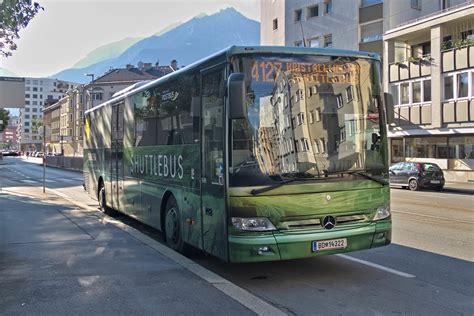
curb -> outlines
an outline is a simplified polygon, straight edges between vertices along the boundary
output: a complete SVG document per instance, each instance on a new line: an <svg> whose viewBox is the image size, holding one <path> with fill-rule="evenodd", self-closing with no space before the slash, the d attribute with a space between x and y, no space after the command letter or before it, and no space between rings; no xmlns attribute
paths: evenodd
<svg viewBox="0 0 474 316"><path fill-rule="evenodd" d="M210 284L217 289L258 315L269 316L282 316L287 314L265 301L251 293L189 259L167 247L136 229L116 220L111 217L84 203L77 201L62 193L53 189L48 189L51 193L61 197L85 211L93 213L105 221L110 223L161 254L168 258L182 267Z"/></svg>

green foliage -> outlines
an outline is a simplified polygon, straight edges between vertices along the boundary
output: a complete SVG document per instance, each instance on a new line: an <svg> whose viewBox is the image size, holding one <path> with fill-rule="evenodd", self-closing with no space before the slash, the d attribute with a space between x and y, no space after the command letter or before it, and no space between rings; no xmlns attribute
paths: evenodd
<svg viewBox="0 0 474 316"><path fill-rule="evenodd" d="M465 39L452 40L448 41L442 43L441 50L442 50L457 49L465 47L474 45L474 39L470 38L467 38Z"/></svg>
<svg viewBox="0 0 474 316"><path fill-rule="evenodd" d="M41 126L43 126L43 121L40 119L33 119L31 125L32 123L32 133L37 134L38 134L38 131Z"/></svg>
<svg viewBox="0 0 474 316"><path fill-rule="evenodd" d="M19 32L21 29L26 28L28 24L40 10L44 10L39 3L28 0L4 0L0 2L0 56L7 57L11 56L13 51L17 49L17 46L14 41L19 38Z"/></svg>
<svg viewBox="0 0 474 316"><path fill-rule="evenodd" d="M2 131L8 126L9 120L9 111L4 109L0 109L0 121L2 121L2 124L0 126L0 132L4 132Z"/></svg>

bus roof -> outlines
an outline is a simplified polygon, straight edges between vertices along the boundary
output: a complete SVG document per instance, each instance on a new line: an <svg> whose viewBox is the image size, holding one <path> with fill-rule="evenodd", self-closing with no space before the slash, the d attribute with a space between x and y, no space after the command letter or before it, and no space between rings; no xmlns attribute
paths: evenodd
<svg viewBox="0 0 474 316"><path fill-rule="evenodd" d="M140 85L127 91L125 91L131 87L124 88L122 93L111 99L92 108L85 111L85 114L92 112L101 107L111 103L115 103L127 97L128 96L147 89L154 86L158 83L164 83L175 78L179 74L193 69L221 55L229 57L234 55L247 54L266 54L270 53L285 54L293 54L297 55L302 54L310 54L330 56L353 57L371 59L380 61L380 56L376 53L328 48L314 48L302 47L280 46L230 46L207 57L193 63L174 72Z"/></svg>

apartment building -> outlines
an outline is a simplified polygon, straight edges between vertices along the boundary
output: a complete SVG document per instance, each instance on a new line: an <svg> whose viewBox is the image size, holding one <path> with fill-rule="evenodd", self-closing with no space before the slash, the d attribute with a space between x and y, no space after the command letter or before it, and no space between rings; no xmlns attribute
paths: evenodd
<svg viewBox="0 0 474 316"><path fill-rule="evenodd" d="M38 127L42 125L43 115L43 111L44 106L65 96L67 91L78 84L59 80L46 78L25 78L25 107L20 109L19 120L17 131L18 142L22 151L31 151L40 150L42 147L42 136L38 134Z"/></svg>
<svg viewBox="0 0 474 316"><path fill-rule="evenodd" d="M434 6L432 1L418 1L420 16L390 27L384 34L384 90L392 93L395 105L395 124L389 132L392 162L401 161L432 161L441 166L448 180L455 181L474 181L474 1L446 1L434 2L439 6Z"/></svg>
<svg viewBox="0 0 474 316"><path fill-rule="evenodd" d="M383 50L382 38L383 32L383 25L384 3L380 0L365 0L359 1L346 0L261 0L261 45L323 47L376 52L381 55Z"/></svg>

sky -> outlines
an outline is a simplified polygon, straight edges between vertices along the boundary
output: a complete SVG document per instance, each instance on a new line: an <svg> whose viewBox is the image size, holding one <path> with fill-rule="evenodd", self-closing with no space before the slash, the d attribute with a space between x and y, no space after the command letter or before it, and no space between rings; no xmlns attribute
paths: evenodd
<svg viewBox="0 0 474 316"><path fill-rule="evenodd" d="M45 77L69 68L97 47L129 37L147 37L176 22L184 22L201 13L212 14L228 7L233 7L247 17L260 21L260 5L259 0L110 0L34 0L41 4L44 8L20 34L20 39L16 41L18 48L11 57L6 58L0 57L0 68L5 68L20 76L27 77Z"/></svg>

